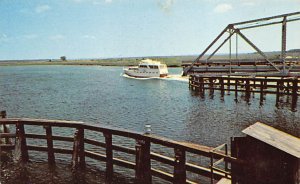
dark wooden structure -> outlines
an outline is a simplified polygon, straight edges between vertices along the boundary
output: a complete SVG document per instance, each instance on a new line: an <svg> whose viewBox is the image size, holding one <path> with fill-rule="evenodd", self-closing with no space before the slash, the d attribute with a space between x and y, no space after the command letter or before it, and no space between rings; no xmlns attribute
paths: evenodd
<svg viewBox="0 0 300 184"><path fill-rule="evenodd" d="M189 80L189 88L203 96L205 94L205 90L208 90L210 94L213 94L215 90L220 90L222 98L225 93L230 94L230 92L234 92L235 98L236 100L238 96L238 92L243 92L245 95L245 99L248 101L251 95L251 94L258 93L260 96L260 102L263 103L265 94L276 94L276 106L278 105L281 97L285 95L287 96L291 96L291 110L296 112L297 102L300 90L300 81L295 77L287 77L283 78L275 77L254 77L232 76L214 76L194 75L190 75Z"/></svg>
<svg viewBox="0 0 300 184"><path fill-rule="evenodd" d="M15 139L15 144L0 144L0 150L5 151L14 150L16 144L20 144L21 154L20 162L26 163L29 159L30 151L36 151L47 152L48 156L48 163L51 165L55 164L55 159L56 153L72 155L71 161L73 169L84 168L86 164L85 158L87 157L105 162L106 168L106 180L109 184L112 180L115 165L135 170L135 177L138 182L147 184L152 182L152 176L175 183L200 183L187 178L187 171L201 176L209 178L213 181L225 178L230 180L231 176L229 168L224 169L216 168L217 162L212 166L203 165L187 162L187 155L191 154L209 159L214 163L215 160L219 160L218 163L222 161L228 163L237 162L237 160L229 155L227 151L222 151L218 148L216 149L209 147L191 143L175 141L154 135L103 126L99 126L91 125L81 122L57 120L53 120L18 118L0 118L0 125L6 124L16 128L15 133L0 133L0 138L8 138ZM151 146L156 144L174 150L174 158L166 156L151 151ZM136 141L135 147L126 147L119 145L113 144L113 136L128 138ZM160 163L166 164L173 168L173 172L170 173L151 167L151 161L156 161ZM74 131L74 136L70 137L58 135L53 135L53 128L60 127L60 129L69 129L66 131ZM113 156L113 151L116 151L132 155L135 159L135 163ZM97 140L85 137L85 131L103 134L104 142ZM89 150L86 147L87 144L105 148L105 154ZM28 144L28 139L42 140L46 140L46 146L40 146ZM73 143L73 147L54 147L54 141L61 141ZM32 126L37 127L43 127L45 131L45 135L28 132Z"/></svg>
<svg viewBox="0 0 300 184"><path fill-rule="evenodd" d="M232 148L231 153L240 160L244 160L245 166L241 167L233 163L232 166L232 183L247 184L300 184L300 139L266 125L258 122L242 131L248 136L235 138L231 142Z"/></svg>
<svg viewBox="0 0 300 184"><path fill-rule="evenodd" d="M227 143L214 148L186 142L180 142L149 134L131 131L104 126L99 126L91 125L81 122L71 121L18 118L7 118L3 115L0 119L0 125L10 125L15 127L15 133L4 132L0 134L0 138L8 138L15 139L15 144L8 144L5 142L0 143L0 152L14 150L18 144L21 152L20 162L26 163L29 159L29 155L31 151L36 151L47 152L48 156L48 162L51 166L55 164L55 155L58 153L71 155L72 170L84 169L86 165L86 157L105 162L106 170L106 182L111 183L114 173L114 167L115 165L135 170L135 178L138 183L152 183L152 177L157 177L173 183L199 183L188 178L187 171L210 179L211 183L226 184L254 184L280 184L285 183L298 184L300 180L300 139L292 136L268 126L260 123L256 123L243 131L248 136L232 138L230 153ZM135 147L126 147L112 143L114 136L127 138L135 140ZM159 145L174 150L174 156L170 157L154 152L150 149L152 145ZM152 167L151 161L156 161L168 165L174 169L172 173L163 171ZM207 166L200 163L191 163L187 161L191 153L193 157L198 156L209 159L211 163ZM52 128L57 127L74 133L73 137L53 135ZM135 158L135 162L133 162L119 158L113 155L114 151L125 153L131 155ZM102 141L85 137L87 131L103 134L104 142ZM28 139L46 140L46 146L40 146L28 144ZM54 147L54 141L61 141L74 143L72 147ZM31 126L37 127L42 126L45 130L45 134L37 134L29 132ZM105 148L105 154L87 149L87 144Z"/></svg>

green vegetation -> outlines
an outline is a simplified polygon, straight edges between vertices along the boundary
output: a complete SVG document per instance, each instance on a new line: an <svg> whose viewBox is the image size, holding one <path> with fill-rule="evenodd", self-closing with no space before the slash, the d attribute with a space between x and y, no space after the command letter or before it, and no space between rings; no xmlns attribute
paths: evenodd
<svg viewBox="0 0 300 184"><path fill-rule="evenodd" d="M22 60L4 61L0 61L0 66L22 65L92 65L111 66L133 66L139 64L139 62L143 59L149 58L151 59L160 61L167 64L170 67L180 67L183 60L192 60L196 58L196 56L170 56L162 57L164 56L160 56L158 57L148 57L126 58L119 58L97 59L82 59L78 60L74 59L63 60L61 59L53 60L49 59L45 60Z"/></svg>
<svg viewBox="0 0 300 184"><path fill-rule="evenodd" d="M93 59L66 59L66 56L63 56L59 59L55 59L33 60L12 60L6 61L4 60L0 61L0 66L23 65L90 65L113 66L132 66L136 65L143 59L150 58L148 59L156 60L160 61L166 64L170 67L180 67L183 60L184 61L194 61L197 57L197 55L190 55L186 56L160 56L142 57L120 58ZM263 58L257 53L246 53L244 54L239 54L238 57L240 59L248 59ZM287 51L287 57L300 58L300 49L295 49ZM281 52L277 51L270 52L264 53L271 59L280 59ZM216 55L210 59L227 59L229 58L228 54L222 54L220 55ZM233 53L232 57L234 60L235 56Z"/></svg>

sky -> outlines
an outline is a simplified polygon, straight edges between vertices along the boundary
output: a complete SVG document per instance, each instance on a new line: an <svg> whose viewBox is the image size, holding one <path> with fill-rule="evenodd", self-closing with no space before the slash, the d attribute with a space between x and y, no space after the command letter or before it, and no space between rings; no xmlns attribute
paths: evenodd
<svg viewBox="0 0 300 184"><path fill-rule="evenodd" d="M57 59L64 55L69 59L125 57L156 56L199 55L228 24L236 22L300 11L300 0L0 0L0 60L29 59ZM248 30L242 32L248 37L263 51L280 50L281 34L280 36L281 25ZM288 23L287 30L287 49L300 48L300 21ZM255 52L238 38L238 52ZM223 53L228 52L229 48L225 45L219 52Z"/></svg>

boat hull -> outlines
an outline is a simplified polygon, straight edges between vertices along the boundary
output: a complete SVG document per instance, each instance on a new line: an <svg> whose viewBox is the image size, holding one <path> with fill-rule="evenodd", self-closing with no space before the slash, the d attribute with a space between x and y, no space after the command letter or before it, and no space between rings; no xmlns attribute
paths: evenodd
<svg viewBox="0 0 300 184"><path fill-rule="evenodd" d="M148 72L150 73L137 72L126 70L124 70L124 73L129 76L139 78L151 78L164 77L168 76L168 73L165 73L161 74L157 72L150 72L152 73Z"/></svg>

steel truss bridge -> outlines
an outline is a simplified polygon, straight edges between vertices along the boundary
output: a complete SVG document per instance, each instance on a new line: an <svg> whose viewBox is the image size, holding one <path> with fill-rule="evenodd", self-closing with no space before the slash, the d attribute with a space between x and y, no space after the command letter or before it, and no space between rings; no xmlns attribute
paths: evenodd
<svg viewBox="0 0 300 184"><path fill-rule="evenodd" d="M300 12L291 13L268 17L252 20L229 24L225 28L209 45L195 60L189 63L183 63L183 75L187 75L197 73L220 73L220 72L228 74L233 75L237 73L242 74L242 73L252 75L260 72L266 75L274 75L287 76L291 75L290 72L300 72L300 63L299 58L287 58L286 44L287 34L287 22L300 21ZM242 30L257 28L265 26L275 25L276 24L281 24L282 29L281 34L281 51L280 58L275 59L271 59L261 50L247 37L242 33ZM238 37L242 38L245 42L251 46L263 59L238 59ZM229 42L229 58L227 59L212 60L211 58L217 53L219 49L223 47L226 42L230 41ZM218 47L209 55L204 60L203 58L206 54L226 32L228 35ZM232 47L231 38L236 34L236 47L235 58L233 58L232 51Z"/></svg>

